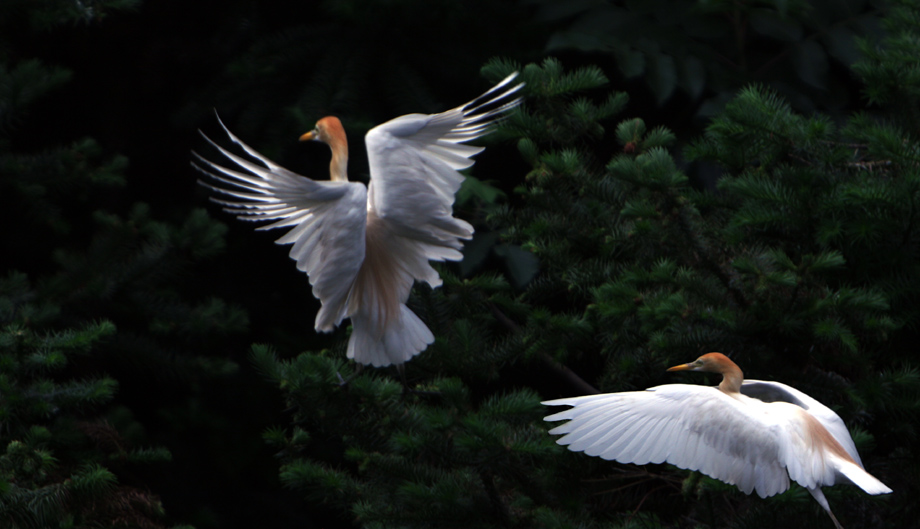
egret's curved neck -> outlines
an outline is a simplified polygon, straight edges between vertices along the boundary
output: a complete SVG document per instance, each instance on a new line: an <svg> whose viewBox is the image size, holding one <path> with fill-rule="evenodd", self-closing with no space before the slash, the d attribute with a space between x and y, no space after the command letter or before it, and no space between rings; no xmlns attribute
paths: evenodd
<svg viewBox="0 0 920 529"><path fill-rule="evenodd" d="M334 181L347 181L348 148L347 143L344 139L341 141L335 141L330 144L332 152L332 158L330 164L330 179Z"/></svg>
<svg viewBox="0 0 920 529"><path fill-rule="evenodd" d="M723 379L719 385L719 389L725 393L730 395L739 394L743 379L743 373L739 367L731 361L722 365L720 371L723 376Z"/></svg>

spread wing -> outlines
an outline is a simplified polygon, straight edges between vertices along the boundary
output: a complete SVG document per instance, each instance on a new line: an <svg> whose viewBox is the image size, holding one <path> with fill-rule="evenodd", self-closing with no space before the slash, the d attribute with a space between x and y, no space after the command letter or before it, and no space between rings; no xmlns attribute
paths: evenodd
<svg viewBox="0 0 920 529"><path fill-rule="evenodd" d="M712 387L677 384L669 384L644 391L594 395L543 402L549 405L572 405L570 409L545 417L547 421L570 420L551 430L549 434L566 434L556 441L572 450L623 463L643 464L668 462L681 468L695 470L736 486L747 494L755 490L763 498L788 490L790 472L799 477L801 464L795 456L797 442L786 432L797 429L797 417L787 419L758 411Z"/></svg>
<svg viewBox="0 0 920 529"><path fill-rule="evenodd" d="M216 185L201 181L203 185L220 194L237 200L212 199L243 221L274 221L257 229L290 228L285 235L275 241L279 244L293 244L289 256L297 262L297 268L308 275L314 294L322 303L315 325L317 331L329 332L347 316L348 298L351 287L365 257L365 234L367 218L367 189L362 183L342 181L314 181L279 166L244 143L221 124L224 131L252 160L231 153L202 134L226 159L245 172L234 170L212 162L195 153L198 163L191 164L211 179Z"/></svg>
<svg viewBox="0 0 920 529"><path fill-rule="evenodd" d="M512 97L523 85L508 86L517 74L513 74L475 100L449 111L433 115L411 114L396 118L374 128L366 134L366 143L371 179L369 187L368 223L379 222L381 231L404 240L411 250L402 256L401 266L416 279L425 281L435 288L442 283L437 273L427 261L461 260L462 241L472 237L473 227L465 221L453 217L452 208L455 194L464 179L458 171L469 167L474 163L471 157L484 149L464 144L488 133L495 120L519 103L521 99Z"/></svg>

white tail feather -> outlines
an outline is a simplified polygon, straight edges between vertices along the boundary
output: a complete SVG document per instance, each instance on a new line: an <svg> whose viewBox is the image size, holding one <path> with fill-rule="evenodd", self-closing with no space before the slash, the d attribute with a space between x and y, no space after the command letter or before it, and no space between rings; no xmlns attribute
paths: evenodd
<svg viewBox="0 0 920 529"><path fill-rule="evenodd" d="M377 332L378 326L373 319L362 313L351 315L353 331L348 344L347 356L362 364L368 364L377 367L393 364L403 364L418 354L434 341L434 336L425 324L404 304L400 304L398 316L387 324L382 337Z"/></svg>
<svg viewBox="0 0 920 529"><path fill-rule="evenodd" d="M889 487L857 465L848 461L837 459L836 466L839 472L855 485L859 487L867 493L875 495L891 493L893 491Z"/></svg>

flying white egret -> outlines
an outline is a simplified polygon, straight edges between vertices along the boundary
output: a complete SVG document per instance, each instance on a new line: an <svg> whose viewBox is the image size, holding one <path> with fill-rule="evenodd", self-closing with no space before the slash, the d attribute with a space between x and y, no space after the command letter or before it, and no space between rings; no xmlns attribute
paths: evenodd
<svg viewBox="0 0 920 529"><path fill-rule="evenodd" d="M549 434L566 434L556 441L572 450L623 463L643 464L667 462L681 468L696 470L737 487L748 495L753 491L764 498L786 491L792 479L807 489L830 516L837 528L841 528L820 488L842 482L851 482L870 494L891 493L891 489L864 470L854 443L840 417L830 409L800 391L781 383L743 379L742 370L722 353L708 353L690 363L671 367L668 371L690 370L721 373L724 377L718 388L694 385L668 384L641 391L593 395L547 401L542 404L574 406L566 410L546 417L546 421L570 420L550 430Z"/></svg>
<svg viewBox="0 0 920 529"><path fill-rule="evenodd" d="M228 137L253 160L237 156L205 137L221 154L249 174L215 164L194 153L200 163L192 165L226 188L201 182L210 189L238 200L213 200L243 221L275 221L258 229L291 228L276 244L293 244L289 256L297 262L298 269L308 274L313 293L323 304L315 319L315 330L329 333L345 318L350 318L353 328L346 355L359 363L380 366L405 363L435 341L430 329L405 305L415 279L436 287L443 282L428 261L461 260L462 241L472 238L473 226L452 216L453 199L464 178L458 171L474 164L470 158L484 149L463 144L487 134L495 121L521 101L512 97L524 84L511 85L514 73L475 100L437 115L411 114L395 118L370 130L365 137L370 173L370 186L347 179L348 146L345 132L338 117L323 117L301 140L320 140L331 147L330 181L316 181L282 168L241 141L221 124Z"/></svg>

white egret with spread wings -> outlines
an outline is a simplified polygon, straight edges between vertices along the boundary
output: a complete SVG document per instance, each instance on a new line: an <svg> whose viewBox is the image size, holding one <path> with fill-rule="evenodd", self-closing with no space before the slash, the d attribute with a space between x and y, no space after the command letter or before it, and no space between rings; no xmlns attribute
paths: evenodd
<svg viewBox="0 0 920 529"><path fill-rule="evenodd" d="M300 140L318 140L331 147L330 181L312 180L281 167L241 141L221 124L231 141L239 146L247 157L236 155L205 137L235 168L224 167L197 155L195 167L209 176L213 183L201 183L229 199L213 199L243 221L274 221L257 229L289 228L288 232L276 241L280 244L293 244L289 255L309 277L313 293L323 304L315 319L315 330L329 333L347 317L354 327L347 348L347 356L364 365L383 366L407 362L435 340L430 330L405 304L416 279L437 288L443 281L428 261L461 260L462 241L472 238L473 226L453 216L452 205L464 177L457 171L472 166L472 157L484 148L464 144L488 133L497 119L521 102L515 95L524 84L512 85L514 73L475 100L441 114L409 114L391 120L370 130L365 138L370 174L370 185L347 180L348 147L345 132L338 117L324 117Z"/></svg>
<svg viewBox="0 0 920 529"><path fill-rule="evenodd" d="M550 430L549 434L565 434L556 441L572 450L623 463L643 464L668 462L681 468L696 470L737 487L747 494L754 492L765 498L788 490L791 479L807 489L830 516L837 528L841 528L820 487L841 483L853 483L869 494L885 494L893 491L865 470L847 428L837 414L811 397L785 384L743 379L742 369L721 353L709 353L690 363L672 367L669 371L691 370L721 373L724 378L718 387L680 384L668 384L641 391L592 395L546 401L546 405L567 405L571 408L546 417L547 421L569 421Z"/></svg>

